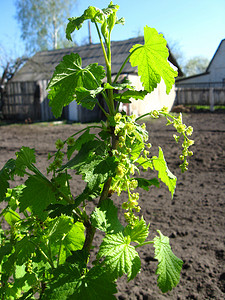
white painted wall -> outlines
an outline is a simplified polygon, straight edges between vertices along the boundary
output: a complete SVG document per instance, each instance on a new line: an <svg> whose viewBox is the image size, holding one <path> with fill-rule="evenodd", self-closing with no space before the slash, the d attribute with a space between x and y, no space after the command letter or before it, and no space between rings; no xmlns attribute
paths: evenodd
<svg viewBox="0 0 225 300"><path fill-rule="evenodd" d="M220 45L208 69L208 70L210 73L210 82L222 82L225 78L225 40L223 40Z"/></svg>
<svg viewBox="0 0 225 300"><path fill-rule="evenodd" d="M147 95L146 96L144 100L137 100L131 99L132 103L130 105L130 114L134 114L137 116L139 116L149 112L153 110L158 110L164 107L165 105L170 111L172 108L173 104L175 100L175 87L172 88L168 96L166 93L166 86L163 80L161 80L160 84L158 84L157 88L151 93ZM131 82L131 85L135 86L138 90L143 90L142 84L139 77L135 75L129 75L128 78Z"/></svg>
<svg viewBox="0 0 225 300"><path fill-rule="evenodd" d="M207 69L207 73L200 74L195 76L191 76L183 79L177 82L178 86L180 85L178 84L190 84L195 83L193 84L202 83L211 83L215 82L219 83L220 82L224 82L225 78L225 39L223 40L222 40L209 65Z"/></svg>
<svg viewBox="0 0 225 300"><path fill-rule="evenodd" d="M78 110L78 106L76 101L73 101L69 104L68 109L68 119L69 121L73 121L77 122L79 121Z"/></svg>

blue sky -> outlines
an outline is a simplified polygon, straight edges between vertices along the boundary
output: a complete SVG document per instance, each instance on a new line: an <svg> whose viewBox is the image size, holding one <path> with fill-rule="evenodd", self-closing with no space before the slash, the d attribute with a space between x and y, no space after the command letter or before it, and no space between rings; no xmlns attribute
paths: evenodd
<svg viewBox="0 0 225 300"><path fill-rule="evenodd" d="M225 0L176 0L172 1L166 0L119 0L113 2L121 6L117 17L125 17L126 22L124 26L117 26L112 35L112 40L121 40L134 37L143 31L144 26L155 27L157 31L163 33L169 44L175 43L181 51L186 59L196 56L202 56L211 59L215 52L221 40L225 38ZM9 57L16 57L21 56L24 52L24 47L23 42L20 38L20 28L15 18L16 12L14 0L0 0L1 13L0 24L0 48L4 49L4 53ZM90 5L102 8L107 6L110 1L100 0L77 0L74 10L71 12L71 16L79 16ZM74 37L78 44L82 42L88 35L88 27L86 22L83 27ZM92 38L93 42L98 42L94 27L92 25Z"/></svg>

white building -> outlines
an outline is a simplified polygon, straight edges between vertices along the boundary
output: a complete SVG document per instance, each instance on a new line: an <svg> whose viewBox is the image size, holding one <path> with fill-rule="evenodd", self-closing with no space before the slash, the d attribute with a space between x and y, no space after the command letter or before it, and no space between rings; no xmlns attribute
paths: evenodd
<svg viewBox="0 0 225 300"><path fill-rule="evenodd" d="M188 77L179 79L176 80L176 86L179 87L191 87L189 86L198 87L221 87L225 86L225 39L223 39L220 43L205 72L203 73Z"/></svg>
<svg viewBox="0 0 225 300"><path fill-rule="evenodd" d="M104 66L105 63L100 44L89 44L83 46L39 52L29 59L25 64L15 75L12 80L13 89L9 86L8 90L9 94L4 103L4 112L8 119L14 119L18 116L25 119L29 117L33 120L39 119L46 121L53 118L48 106L48 102L46 88L48 82L51 78L56 67L62 60L64 56L72 53L78 53L82 59L82 68L92 63L97 63ZM147 95L145 100L131 100L131 103L123 105L120 109L125 109L130 114L134 113L138 116L155 109L159 109L165 106L171 109L175 99L175 88L173 87L169 95L166 94L166 88L162 79L157 88L152 93ZM62 118L72 121L81 122L88 122L99 121L104 117L101 111L97 106L91 111L77 104L76 101L74 101L64 108ZM121 41L115 41L111 43L112 49L112 75L116 76L120 68L127 57L132 46L136 44L144 44L144 37L139 37ZM127 62L122 72L120 77L129 79L137 89L142 89L141 83L137 72L137 68L132 68L129 62ZM182 72L170 51L168 61L178 69L179 76L182 76ZM13 93L15 86L17 91L16 96ZM23 103L26 103L27 108L26 111ZM29 90L27 87L29 84Z"/></svg>

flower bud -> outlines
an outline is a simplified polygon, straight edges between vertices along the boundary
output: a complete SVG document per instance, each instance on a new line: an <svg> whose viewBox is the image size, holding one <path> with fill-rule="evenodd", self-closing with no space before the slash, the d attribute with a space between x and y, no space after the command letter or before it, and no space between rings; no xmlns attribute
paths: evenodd
<svg viewBox="0 0 225 300"><path fill-rule="evenodd" d="M188 128L186 130L186 134L190 136L191 134L192 136L193 131L193 127L192 126L188 126Z"/></svg>
<svg viewBox="0 0 225 300"><path fill-rule="evenodd" d="M122 116L121 113L117 113L114 117L115 122L117 123L121 120Z"/></svg>
<svg viewBox="0 0 225 300"><path fill-rule="evenodd" d="M55 142L56 148L57 149L62 149L64 146L64 144L62 140L60 139L59 139Z"/></svg>

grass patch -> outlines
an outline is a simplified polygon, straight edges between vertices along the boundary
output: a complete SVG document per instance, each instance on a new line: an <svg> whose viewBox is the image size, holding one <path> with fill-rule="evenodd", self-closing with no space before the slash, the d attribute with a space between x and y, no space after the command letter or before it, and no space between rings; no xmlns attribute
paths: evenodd
<svg viewBox="0 0 225 300"><path fill-rule="evenodd" d="M198 110L200 111L204 111L202 110L207 111L211 110L210 109L210 106L208 105L186 105L186 107L193 108L198 111ZM214 111L219 110L224 110L225 112L225 106L214 106Z"/></svg>

